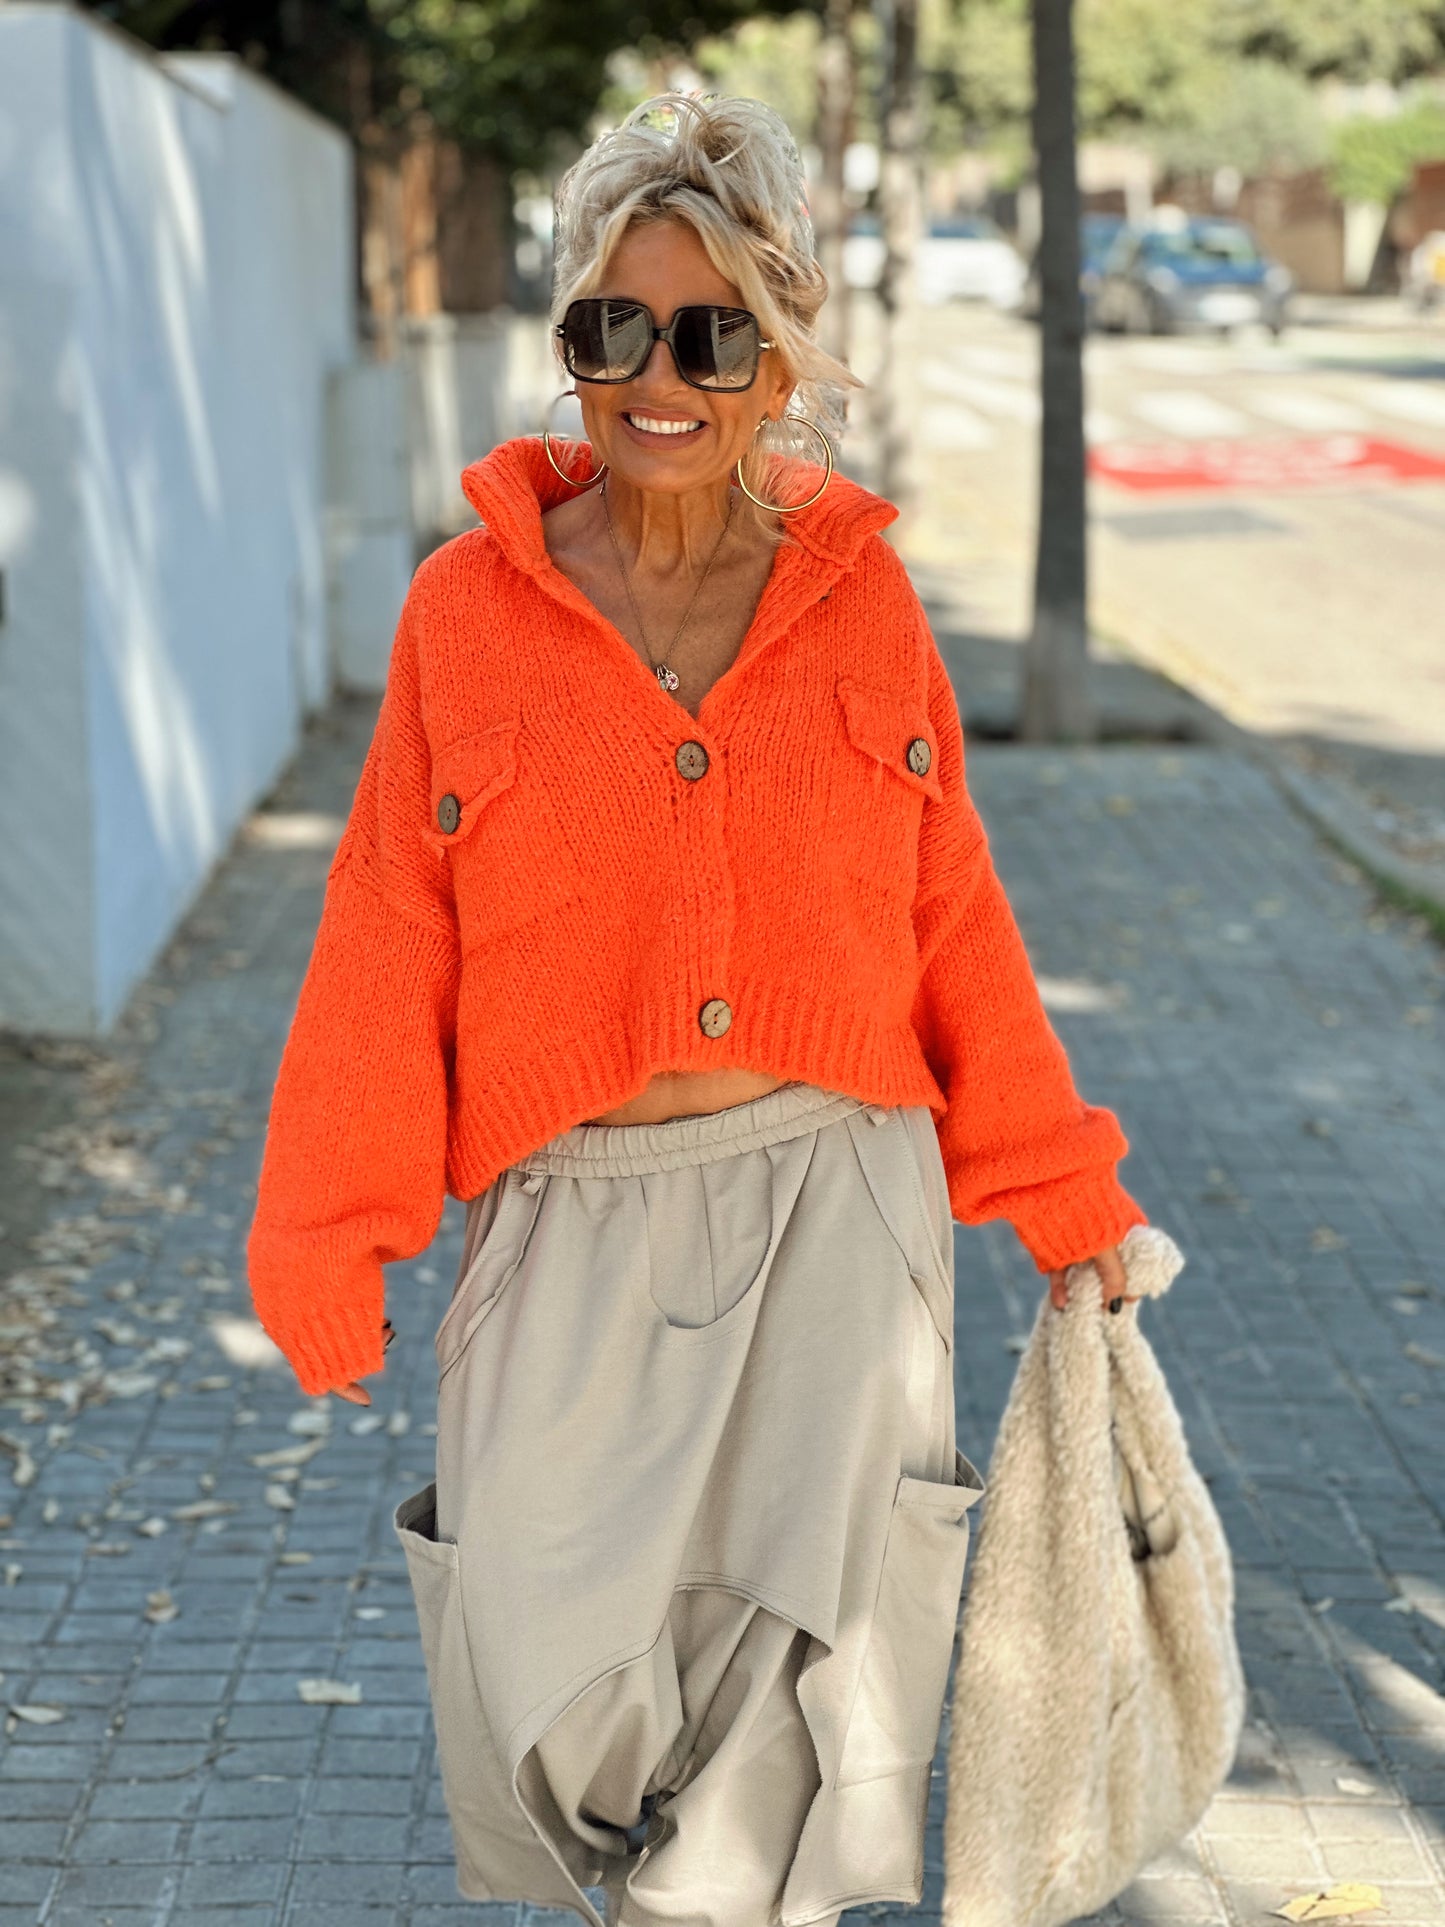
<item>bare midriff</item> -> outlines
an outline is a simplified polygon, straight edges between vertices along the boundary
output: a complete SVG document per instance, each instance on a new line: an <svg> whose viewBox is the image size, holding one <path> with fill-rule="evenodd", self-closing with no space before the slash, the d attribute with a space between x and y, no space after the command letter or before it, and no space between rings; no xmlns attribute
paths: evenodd
<svg viewBox="0 0 1445 1927"><path fill-rule="evenodd" d="M642 1092L624 1104L585 1121L594 1124L623 1125L661 1122L677 1116L711 1113L758 1098L779 1087L786 1079L768 1074L737 1068L702 1072L665 1071L655 1074Z"/></svg>

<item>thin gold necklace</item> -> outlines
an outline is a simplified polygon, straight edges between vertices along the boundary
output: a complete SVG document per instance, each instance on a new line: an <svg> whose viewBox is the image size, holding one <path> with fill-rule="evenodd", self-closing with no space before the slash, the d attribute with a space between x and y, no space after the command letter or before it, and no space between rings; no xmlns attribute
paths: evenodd
<svg viewBox="0 0 1445 1927"><path fill-rule="evenodd" d="M675 692L680 685L680 678L667 662L654 659L629 575L615 531L606 498L606 484L604 480L598 492L601 498L607 527L619 568L649 663L661 687L666 691ZM673 655L691 614L730 528L735 502L730 493L728 513L723 530L699 579L667 652L669 656Z"/></svg>

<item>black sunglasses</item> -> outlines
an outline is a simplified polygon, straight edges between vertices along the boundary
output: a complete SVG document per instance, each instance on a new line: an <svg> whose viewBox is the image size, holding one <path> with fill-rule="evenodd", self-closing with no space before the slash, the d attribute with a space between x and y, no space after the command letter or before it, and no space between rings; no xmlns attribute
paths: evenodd
<svg viewBox="0 0 1445 1927"><path fill-rule="evenodd" d="M595 383L621 383L636 378L648 360L655 340L666 341L681 379L698 389L736 391L749 389L757 375L760 351L776 344L762 338L756 317L746 309L710 304L679 306L666 328L658 328L647 305L631 299L592 297L572 301L554 334L561 340L565 368L575 379Z"/></svg>

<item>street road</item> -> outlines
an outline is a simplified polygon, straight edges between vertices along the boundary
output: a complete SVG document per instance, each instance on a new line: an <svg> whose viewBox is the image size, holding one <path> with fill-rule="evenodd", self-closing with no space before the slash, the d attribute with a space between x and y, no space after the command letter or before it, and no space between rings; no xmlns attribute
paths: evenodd
<svg viewBox="0 0 1445 1927"><path fill-rule="evenodd" d="M1316 304L1315 314L1276 343L1260 332L1232 339L1089 336L1086 347L1086 431L1092 470L1090 559L1093 621L1098 635L1166 671L1247 728L1270 734L1371 802L1379 830L1406 855L1445 860L1445 323L1361 324L1361 303L1339 309L1346 325L1330 325L1328 304ZM918 508L903 542L910 560L952 579L952 599L978 631L1018 640L1027 630L1031 592L1039 408L1036 328L980 307L956 305L918 314L902 357L911 381ZM860 314L855 364L866 379L876 370L877 336L867 312ZM857 403L859 474L867 480L868 433Z"/></svg>

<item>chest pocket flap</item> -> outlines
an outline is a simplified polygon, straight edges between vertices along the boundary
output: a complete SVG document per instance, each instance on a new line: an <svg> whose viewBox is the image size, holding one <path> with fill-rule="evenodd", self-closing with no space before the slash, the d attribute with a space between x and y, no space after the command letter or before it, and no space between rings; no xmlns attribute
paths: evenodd
<svg viewBox="0 0 1445 1927"><path fill-rule="evenodd" d="M851 676L839 675L836 686L849 738L855 746L890 769L902 782L930 798L941 799L943 793L937 771L938 737L922 703L896 691L862 683Z"/></svg>
<svg viewBox="0 0 1445 1927"><path fill-rule="evenodd" d="M479 732L456 739L433 755L429 839L439 850L450 847L466 839L488 802L507 788L516 780L516 741L521 719L513 716Z"/></svg>

